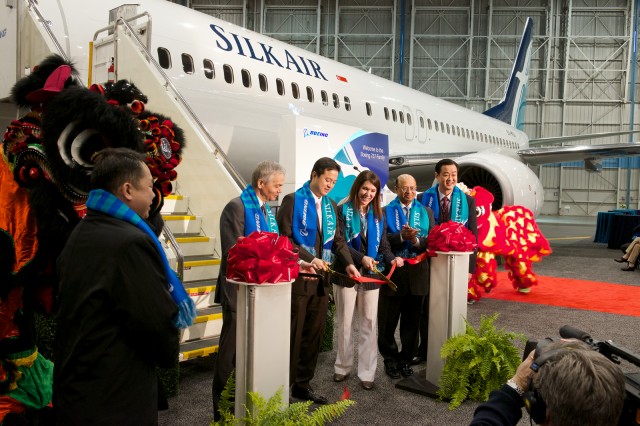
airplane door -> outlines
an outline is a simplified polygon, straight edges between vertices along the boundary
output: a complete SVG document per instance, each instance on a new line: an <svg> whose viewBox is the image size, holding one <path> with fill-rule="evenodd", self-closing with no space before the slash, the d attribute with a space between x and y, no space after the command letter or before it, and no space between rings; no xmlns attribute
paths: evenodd
<svg viewBox="0 0 640 426"><path fill-rule="evenodd" d="M424 116L424 113L420 110L416 110L416 121L415 126L417 127L418 131L418 142L421 143L425 143L427 138L426 120Z"/></svg>
<svg viewBox="0 0 640 426"><path fill-rule="evenodd" d="M413 141L414 135L415 133L414 128L415 122L414 124L415 118L410 110L407 106L403 106L403 110L405 117L405 138L409 141Z"/></svg>

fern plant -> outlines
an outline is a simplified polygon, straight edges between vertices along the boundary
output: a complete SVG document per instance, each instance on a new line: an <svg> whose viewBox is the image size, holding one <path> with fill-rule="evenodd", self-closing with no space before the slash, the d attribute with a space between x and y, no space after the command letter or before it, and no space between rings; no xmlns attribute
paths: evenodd
<svg viewBox="0 0 640 426"><path fill-rule="evenodd" d="M512 343L516 340L526 341L526 337L522 334L504 331L504 329L496 330L494 323L500 314L496 313L490 317L482 315L478 332L473 328L466 319L466 334L453 336L447 340L441 349L441 356L446 359L439 382L438 396L442 399L450 400L449 409L454 410L465 400L486 401L491 391L497 389L509 379L514 373L521 361L518 348Z"/></svg>
<svg viewBox="0 0 640 426"><path fill-rule="evenodd" d="M252 409L245 408L245 418L235 418L233 398L235 391L235 380L232 373L222 393L219 408L221 419L217 422L212 421L210 425L233 425L237 424L252 425L272 425L277 426L284 425L288 426L301 425L323 425L342 416L349 406L354 405L355 401L345 399L332 404L322 405L313 411L309 412L312 401L308 401L291 404L287 407L283 407L282 396L282 387L268 400L256 392L248 392L249 405Z"/></svg>

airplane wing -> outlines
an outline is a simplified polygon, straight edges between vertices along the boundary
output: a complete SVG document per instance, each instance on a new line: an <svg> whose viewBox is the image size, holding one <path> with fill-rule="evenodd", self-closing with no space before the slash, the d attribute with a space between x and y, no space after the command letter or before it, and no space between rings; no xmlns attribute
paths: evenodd
<svg viewBox="0 0 640 426"><path fill-rule="evenodd" d="M517 151L517 155L526 163L536 165L569 161L575 161L584 160L587 166L587 162L593 162L603 158L632 156L636 156L640 155L640 143L624 143L622 144L616 144L564 146L529 148Z"/></svg>

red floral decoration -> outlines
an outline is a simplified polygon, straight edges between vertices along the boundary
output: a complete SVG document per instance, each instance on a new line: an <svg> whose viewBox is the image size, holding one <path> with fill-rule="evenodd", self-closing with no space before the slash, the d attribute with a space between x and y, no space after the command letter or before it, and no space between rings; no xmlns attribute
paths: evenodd
<svg viewBox="0 0 640 426"><path fill-rule="evenodd" d="M229 251L227 265L227 278L234 281L258 284L268 283L289 282L298 277L298 255L289 239L274 233L256 231L245 237L240 237L235 245Z"/></svg>
<svg viewBox="0 0 640 426"><path fill-rule="evenodd" d="M428 239L428 246L430 250L446 252L452 251L465 252L470 252L474 250L477 245L475 237L471 231L466 228L463 224L454 221L450 221L436 226L429 232Z"/></svg>
<svg viewBox="0 0 640 426"><path fill-rule="evenodd" d="M172 186L171 182L177 178L177 173L175 169L180 163L182 159L180 154L181 144L175 137L174 126L172 120L166 119L161 122L156 116L150 116L140 121L140 128L145 136L145 146L147 153L147 164L154 179L154 186L160 189L164 196L171 194L172 190Z"/></svg>

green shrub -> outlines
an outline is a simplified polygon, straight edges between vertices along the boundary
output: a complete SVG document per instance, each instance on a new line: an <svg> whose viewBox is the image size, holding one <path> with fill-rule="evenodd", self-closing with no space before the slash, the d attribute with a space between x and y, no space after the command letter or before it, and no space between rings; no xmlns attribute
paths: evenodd
<svg viewBox="0 0 640 426"><path fill-rule="evenodd" d="M222 393L219 408L221 419L217 422L212 421L210 425L233 425L237 424L250 425L288 426L301 425L323 425L343 415L347 408L356 403L351 400L342 400L332 404L322 405L313 411L309 412L312 401L299 402L284 407L282 401L282 387L267 401L258 392L247 392L250 409L245 406L245 417L239 419L235 417L234 412L235 379L232 373Z"/></svg>
<svg viewBox="0 0 640 426"><path fill-rule="evenodd" d="M466 320L466 334L454 336L447 340L441 349L441 356L446 359L442 374L440 378L438 395L443 399L450 400L449 409L454 410L466 399L478 401L486 401L491 391L497 389L514 375L516 369L521 362L518 348L513 343L516 338L526 342L526 337L521 334L496 329L493 323L500 315L496 313L490 317L481 316L480 327L477 332Z"/></svg>

